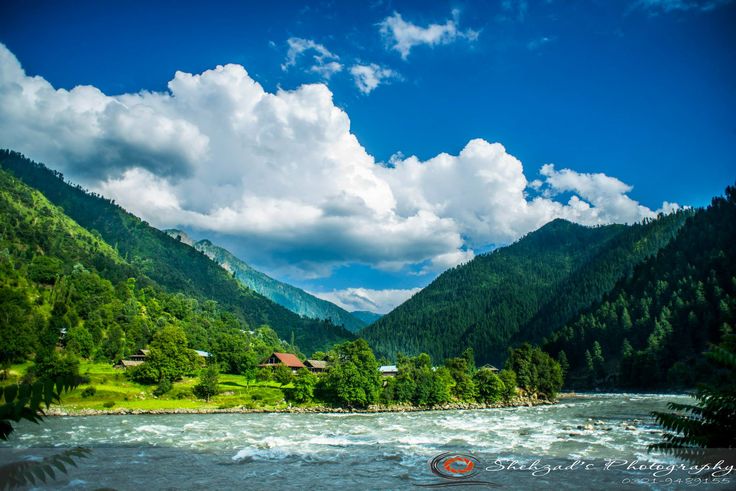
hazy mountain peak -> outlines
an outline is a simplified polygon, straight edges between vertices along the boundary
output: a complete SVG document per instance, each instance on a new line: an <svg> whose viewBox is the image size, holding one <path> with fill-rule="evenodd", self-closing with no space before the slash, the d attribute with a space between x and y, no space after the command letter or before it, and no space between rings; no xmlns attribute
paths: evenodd
<svg viewBox="0 0 736 491"><path fill-rule="evenodd" d="M253 268L227 250L214 244L208 239L203 239L195 242L191 241L190 246L203 253L231 274L244 285L280 305L297 314L308 318L329 320L336 325L342 325L347 329L354 332L365 326L368 322L363 321L361 317L355 316L334 304L325 300L318 298L296 287L279 281ZM182 236L182 243L186 234L173 229L165 231L173 237Z"/></svg>

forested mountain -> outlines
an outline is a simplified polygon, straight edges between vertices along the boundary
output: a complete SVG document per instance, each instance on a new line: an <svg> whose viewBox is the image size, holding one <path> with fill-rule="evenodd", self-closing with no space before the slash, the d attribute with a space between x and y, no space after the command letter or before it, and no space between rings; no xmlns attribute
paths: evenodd
<svg viewBox="0 0 736 491"><path fill-rule="evenodd" d="M7 368L9 364L33 358L36 377L43 371L48 375L70 369L77 357L107 362L118 360L144 347L161 333L180 332L188 348L210 351L228 371L253 369L272 350L293 351L297 348L280 341L273 330L264 326L248 332L245 324L210 300L202 302L181 293L169 294L121 258L113 248L66 216L40 193L28 187L0 169L0 366ZM61 356L57 351L60 346L64 348Z"/></svg>
<svg viewBox="0 0 736 491"><path fill-rule="evenodd" d="M276 280L261 272L254 269L249 265L235 256L227 250L214 244L210 240L191 241L184 232L175 229L165 230L170 236L190 245L207 256L233 275L236 279L249 288L278 304L299 315L313 319L329 319L333 324L343 326L351 332L356 332L366 325L366 324L343 309L334 304L314 296L296 287Z"/></svg>
<svg viewBox="0 0 736 491"><path fill-rule="evenodd" d="M355 317L359 319L366 325L371 324L381 318L382 314L375 313L370 311L352 311L351 314Z"/></svg>
<svg viewBox="0 0 736 491"><path fill-rule="evenodd" d="M584 387L607 385L638 388L669 386L690 386L707 376L708 367L702 355L710 343L717 343L724 334L732 333L736 319L736 188L728 187L725 198L715 198L707 209L699 210L689 218L676 237L656 255L641 263L631 276L624 279L603 299L550 337L545 348L557 357L562 350L569 365L571 386Z"/></svg>
<svg viewBox="0 0 736 491"><path fill-rule="evenodd" d="M94 236L112 246L131 271L150 280L169 294L182 294L203 303L213 299L222 311L230 313L238 324L251 330L262 325L270 325L282 339L291 339L292 333L295 341L302 350L310 352L353 337L347 330L328 321L320 321L303 318L276 304L241 285L224 270L203 254L157 230L110 201L64 182L63 176L14 152L0 150L0 168L10 172L26 184L42 192L47 199ZM113 282L126 275L118 272L118 277L108 279ZM7 185L19 186L17 181L6 181ZM35 246L28 243L27 248L32 251ZM44 255L43 246L38 254ZM42 240L57 240L50 237Z"/></svg>
<svg viewBox="0 0 736 491"><path fill-rule="evenodd" d="M361 332L373 345L380 355L392 357L397 352L412 354L425 351L435 358L454 357L467 347L473 347L479 362L502 363L510 345L541 339L608 292L620 278L627 276L636 264L656 252L671 240L690 212L680 212L641 224L586 227L557 219L511 245L477 257L468 263L445 272L431 284L408 301Z"/></svg>

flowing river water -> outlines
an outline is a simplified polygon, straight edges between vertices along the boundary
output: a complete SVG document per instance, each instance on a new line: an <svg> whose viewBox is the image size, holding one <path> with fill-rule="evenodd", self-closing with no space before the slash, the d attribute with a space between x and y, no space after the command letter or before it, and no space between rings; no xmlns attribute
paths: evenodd
<svg viewBox="0 0 736 491"><path fill-rule="evenodd" d="M0 445L0 463L40 458L77 445L92 449L89 457L77 460L78 466L41 489L87 489L110 488L122 490L195 489L319 490L456 488L467 489L685 489L736 489L734 472L714 476L700 472L676 470L667 473L667 466L681 462L672 458L647 454L647 445L661 440L661 431L649 415L651 410L665 410L667 401L692 402L687 396L632 394L599 394L565 398L557 405L498 409L388 413L294 414L127 415L49 418L41 424L21 423L9 441ZM432 473L429 461L445 451L454 462L455 473ZM655 468L640 469L645 465L660 465L659 473ZM473 472L467 470L472 460Z"/></svg>

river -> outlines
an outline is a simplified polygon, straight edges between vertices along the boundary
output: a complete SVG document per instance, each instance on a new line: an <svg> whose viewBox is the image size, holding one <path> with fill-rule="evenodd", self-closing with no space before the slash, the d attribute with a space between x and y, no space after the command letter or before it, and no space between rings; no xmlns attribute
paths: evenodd
<svg viewBox="0 0 736 491"><path fill-rule="evenodd" d="M426 487L531 489L685 489L697 485L702 489L733 489L735 485L689 471L658 472L651 469L635 471L627 467L652 463L663 466L679 462L672 458L647 455L646 446L661 439L661 431L648 414L653 410L665 410L667 401L688 402L688 397L638 394L596 394L564 399L559 405L479 410L388 413L319 414L240 414L53 417L40 424L21 423L9 441L0 445L0 459L6 462L24 459L37 459L74 445L91 448L91 456L78 460L78 466L45 487L51 489L95 489L103 487L126 490L191 489L325 490L374 489L422 489ZM440 475L432 474L428 461L445 451L454 460L454 474L440 470ZM719 478L736 482L732 475Z"/></svg>

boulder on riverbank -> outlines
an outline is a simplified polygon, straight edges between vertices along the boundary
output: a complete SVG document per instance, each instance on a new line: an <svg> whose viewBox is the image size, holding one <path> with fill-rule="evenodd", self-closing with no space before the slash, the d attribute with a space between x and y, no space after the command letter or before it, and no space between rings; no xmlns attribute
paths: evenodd
<svg viewBox="0 0 736 491"><path fill-rule="evenodd" d="M257 413L370 413L393 412L437 411L448 410L471 410L510 407L527 407L552 404L556 402L538 398L536 395L524 395L515 398L507 403L479 403L457 402L434 406L415 406L408 404L380 405L372 405L367 408L347 408L327 406L292 406L277 408L251 408L245 407L213 408L180 408L152 409L148 410L124 408L94 409L89 408L81 409L76 409L63 406L52 406L45 413L49 416L78 416L111 415L173 414L205 414L238 413L246 414Z"/></svg>

